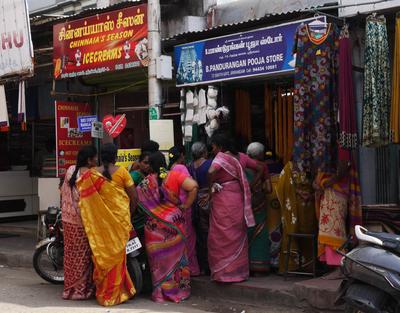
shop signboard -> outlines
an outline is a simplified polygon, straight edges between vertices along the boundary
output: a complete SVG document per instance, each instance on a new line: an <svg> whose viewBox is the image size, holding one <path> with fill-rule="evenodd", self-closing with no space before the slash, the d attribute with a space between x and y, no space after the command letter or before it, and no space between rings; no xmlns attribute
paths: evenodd
<svg viewBox="0 0 400 313"><path fill-rule="evenodd" d="M53 27L53 37L54 53L53 57L54 69L54 77L57 79L70 78L121 70L139 67L148 66L149 60L148 50L147 5L143 4L144 5L134 6L100 14L69 22L58 24Z"/></svg>
<svg viewBox="0 0 400 313"><path fill-rule="evenodd" d="M76 164L76 159L79 149L83 146L92 144L91 133L89 132L80 132L78 126L78 116L88 116L91 112L90 104L83 103L56 101L55 105L56 107L55 111L56 115L56 142L57 164L57 177L63 177L70 166Z"/></svg>
<svg viewBox="0 0 400 313"><path fill-rule="evenodd" d="M138 161L141 154L141 149L119 149L118 152L116 165L118 165L124 167L128 170L130 170L134 163Z"/></svg>
<svg viewBox="0 0 400 313"><path fill-rule="evenodd" d="M219 37L176 46L174 50L175 62L177 69L176 78L177 86L187 86L255 76L294 71L295 63L295 57L292 52L295 34L297 28L305 20L290 23Z"/></svg>
<svg viewBox="0 0 400 313"><path fill-rule="evenodd" d="M33 47L31 37L29 16L28 13L27 4L25 0L0 0L0 12L1 16L0 21L0 77L21 75L28 76L33 75Z"/></svg>
<svg viewBox="0 0 400 313"><path fill-rule="evenodd" d="M78 128L80 132L91 132L93 122L97 122L97 117L96 115L92 115L90 116L78 116Z"/></svg>

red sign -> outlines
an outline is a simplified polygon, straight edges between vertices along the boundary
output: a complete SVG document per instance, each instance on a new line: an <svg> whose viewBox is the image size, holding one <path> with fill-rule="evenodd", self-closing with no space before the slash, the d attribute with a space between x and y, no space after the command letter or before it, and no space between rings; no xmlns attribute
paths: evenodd
<svg viewBox="0 0 400 313"><path fill-rule="evenodd" d="M90 132L80 133L78 127L78 116L87 116L92 114L90 104L84 103L66 102L56 101L56 139L57 145L56 149L57 153L57 177L63 177L70 166L76 164L77 153L82 146L92 144L91 134Z"/></svg>
<svg viewBox="0 0 400 313"><path fill-rule="evenodd" d="M144 66L148 66L149 61L147 36L148 32L147 23L147 4L142 5L105 13L74 21L55 25L53 29L53 37L54 53L53 57L54 71L54 75L55 79L69 78L139 67Z"/></svg>

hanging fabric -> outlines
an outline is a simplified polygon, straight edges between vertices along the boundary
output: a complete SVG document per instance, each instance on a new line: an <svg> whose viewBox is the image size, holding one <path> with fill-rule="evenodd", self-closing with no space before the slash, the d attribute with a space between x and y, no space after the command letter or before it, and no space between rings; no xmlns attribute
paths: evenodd
<svg viewBox="0 0 400 313"><path fill-rule="evenodd" d="M354 90L352 67L352 54L350 38L347 24L342 28L339 44L339 143L340 147L348 149L353 149L357 148L358 142L357 124Z"/></svg>
<svg viewBox="0 0 400 313"><path fill-rule="evenodd" d="M194 107L194 94L190 89L186 94L186 104L184 134L184 141L186 142L190 142L192 141L193 131L193 127Z"/></svg>
<svg viewBox="0 0 400 313"><path fill-rule="evenodd" d="M186 99L185 94L185 90L183 87L180 91L180 103L181 121L181 126L183 142L183 146L185 143L184 137L185 135L185 106L186 108L185 101Z"/></svg>
<svg viewBox="0 0 400 313"><path fill-rule="evenodd" d="M326 25L326 33L318 33L306 24L300 25L296 33L294 51L297 55L296 60L294 102L294 137L293 160L295 173L301 176L302 180L312 182L319 170L330 170L334 166L337 153L336 149L337 141L337 94L338 49L339 31L335 24L330 23Z"/></svg>
<svg viewBox="0 0 400 313"><path fill-rule="evenodd" d="M364 89L363 114L363 145L369 147L379 147L389 143L389 132L390 88L390 75L389 70L390 66L389 57L389 50L386 24L386 20L384 16L371 15L367 18L366 29L365 52Z"/></svg>
<svg viewBox="0 0 400 313"><path fill-rule="evenodd" d="M203 125L206 124L207 120L207 116L206 115L207 109L206 92L204 89L200 89L198 94L199 104L198 112L199 118L199 125Z"/></svg>
<svg viewBox="0 0 400 313"><path fill-rule="evenodd" d="M251 127L251 109L250 96L247 90L237 89L235 95L235 125L236 135L241 137L241 139L245 140L248 145L251 141L252 134Z"/></svg>
<svg viewBox="0 0 400 313"><path fill-rule="evenodd" d="M391 139L393 143L400 143L400 18L398 15L396 19L395 33L395 37L394 58L393 65L392 88L391 110L390 123L391 135Z"/></svg>
<svg viewBox="0 0 400 313"><path fill-rule="evenodd" d="M278 158L285 164L290 161L292 156L293 150L293 92L291 88L286 87L282 86L277 88L274 113L275 117L275 135L274 133L275 152Z"/></svg>
<svg viewBox="0 0 400 313"><path fill-rule="evenodd" d="M274 137L274 112L273 95L273 91L271 87L268 83L265 83L264 90L264 100L265 122L265 136L267 140L267 146L268 150L273 148L275 144Z"/></svg>
<svg viewBox="0 0 400 313"><path fill-rule="evenodd" d="M4 85L0 85L0 131L3 132L7 132L9 129L9 122L7 106L5 91Z"/></svg>
<svg viewBox="0 0 400 313"><path fill-rule="evenodd" d="M27 130L26 119L26 108L25 89L25 80L24 82L23 80L19 82L19 89L18 108L18 122L22 123L21 124L21 128L24 132L25 131Z"/></svg>

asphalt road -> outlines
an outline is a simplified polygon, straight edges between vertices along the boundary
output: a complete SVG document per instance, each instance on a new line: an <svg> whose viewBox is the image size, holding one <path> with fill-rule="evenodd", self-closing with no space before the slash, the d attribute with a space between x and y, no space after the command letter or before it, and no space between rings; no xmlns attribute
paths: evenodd
<svg viewBox="0 0 400 313"><path fill-rule="evenodd" d="M0 265L0 313L98 313L120 312L129 313L160 313L164 312L187 313L216 312L220 313L224 312L231 313L254 313L258 312L281 313L285 312L298 313L298 310L278 307L265 307L261 310L254 308L247 308L245 309L223 303L210 302L206 300L197 298L191 298L190 300L180 304L167 303L165 304L158 304L153 302L146 297L139 297L119 306L108 308L103 307L97 304L96 300L78 301L66 301L61 299L62 286L51 285L42 280L33 270L24 268L8 268Z"/></svg>

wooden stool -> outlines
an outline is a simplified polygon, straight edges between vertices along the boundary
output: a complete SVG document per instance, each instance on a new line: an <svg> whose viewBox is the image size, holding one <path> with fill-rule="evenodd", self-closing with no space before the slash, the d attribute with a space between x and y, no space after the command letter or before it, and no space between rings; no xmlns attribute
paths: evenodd
<svg viewBox="0 0 400 313"><path fill-rule="evenodd" d="M317 270L318 246L317 235L315 234L292 233L288 233L287 253L285 259L285 269L284 274L285 280L289 274L304 275L316 277L317 275ZM289 271L289 265L291 246L292 242L292 238L302 238L311 240L312 246L313 251L312 256L313 272L305 272L293 271ZM302 269L303 265L302 264L302 255L300 250L299 255L299 269Z"/></svg>

